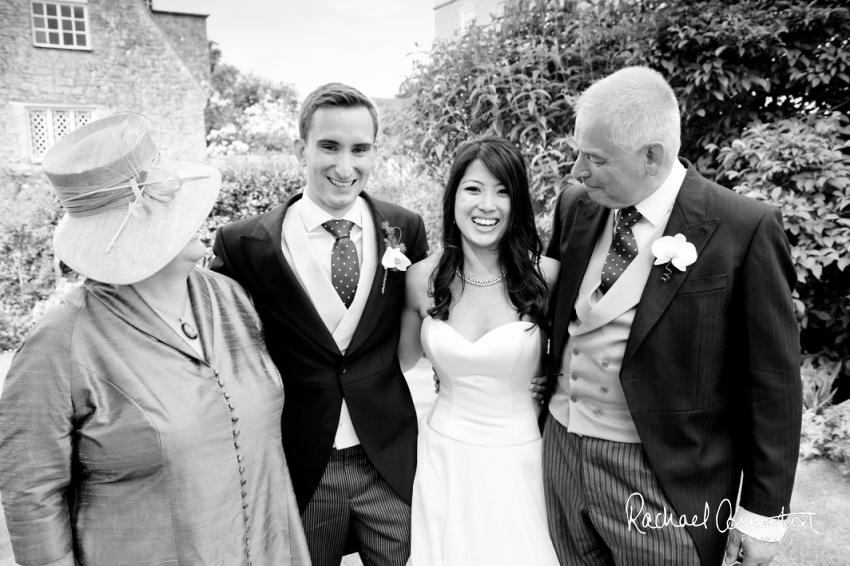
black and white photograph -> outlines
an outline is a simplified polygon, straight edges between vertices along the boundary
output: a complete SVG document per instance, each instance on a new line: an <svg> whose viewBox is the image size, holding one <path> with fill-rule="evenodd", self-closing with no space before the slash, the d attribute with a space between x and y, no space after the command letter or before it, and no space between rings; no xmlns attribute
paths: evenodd
<svg viewBox="0 0 850 566"><path fill-rule="evenodd" d="M850 563L850 6L822 0L0 0L0 566L845 566Z"/></svg>

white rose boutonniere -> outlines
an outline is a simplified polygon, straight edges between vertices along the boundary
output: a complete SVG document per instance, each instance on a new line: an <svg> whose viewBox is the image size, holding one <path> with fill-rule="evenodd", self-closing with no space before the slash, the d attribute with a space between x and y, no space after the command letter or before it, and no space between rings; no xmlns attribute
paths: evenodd
<svg viewBox="0 0 850 566"><path fill-rule="evenodd" d="M384 273L381 292L384 293L387 279L387 275L390 270L397 271L406 271L412 262L405 256L406 246L400 241L401 235L401 230L397 227L390 227L389 223L385 221L381 224L386 236L384 240L386 249L382 258L381 262L384 269Z"/></svg>
<svg viewBox="0 0 850 566"><path fill-rule="evenodd" d="M672 274L671 265L682 271L695 262L697 258L697 252L695 246L686 240L684 234L677 234L674 236L664 236L655 241L652 245L651 250L656 259L653 265L659 265L666 264L665 272L662 276L662 281L667 282Z"/></svg>

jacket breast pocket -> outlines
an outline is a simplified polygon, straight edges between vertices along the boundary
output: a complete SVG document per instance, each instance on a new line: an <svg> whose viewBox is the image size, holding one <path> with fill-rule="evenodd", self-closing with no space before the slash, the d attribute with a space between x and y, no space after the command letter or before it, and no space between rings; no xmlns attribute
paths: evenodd
<svg viewBox="0 0 850 566"><path fill-rule="evenodd" d="M727 276L726 274L717 275L697 278L683 282L677 294L678 297L701 293L706 293L725 289Z"/></svg>

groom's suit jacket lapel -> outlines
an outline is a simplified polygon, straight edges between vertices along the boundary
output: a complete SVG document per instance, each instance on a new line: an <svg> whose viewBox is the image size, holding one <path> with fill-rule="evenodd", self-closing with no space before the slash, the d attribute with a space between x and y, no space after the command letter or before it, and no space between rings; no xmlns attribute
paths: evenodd
<svg viewBox="0 0 850 566"><path fill-rule="evenodd" d="M696 172L692 165L686 162L688 171L675 203L663 236L685 235L687 241L696 247L698 262L702 251L717 227L720 219L708 217L706 187L703 180ZM667 281L662 280L666 265L657 265L651 270L635 314L622 365L624 369L646 337L662 316L690 272L691 266L683 272L671 266L672 274Z"/></svg>
<svg viewBox="0 0 850 566"><path fill-rule="evenodd" d="M560 276L555 306L553 334L552 342L556 359L558 358L568 338L567 332L578 292L598 238L606 223L608 209L597 204L586 195L578 199L575 207L573 224L569 234L566 248L562 250L561 257L564 262L569 262L570 267L569 276Z"/></svg>
<svg viewBox="0 0 850 566"><path fill-rule="evenodd" d="M570 265L568 275L560 278L554 316L553 343L555 358L558 359L568 338L568 328L578 293L596 243L606 223L609 209L598 205L585 194L578 199L574 208L574 218L566 246L561 253L562 260ZM707 214L706 189L703 181L690 163L685 163L688 171L675 203L664 233L665 237L682 233L696 248L698 257L717 227L719 219L710 219ZM622 368L626 366L650 331L659 320L684 281L690 268L683 272L673 267L669 281L663 282L664 264L652 268L639 302L627 345Z"/></svg>
<svg viewBox="0 0 850 566"><path fill-rule="evenodd" d="M288 312L290 317L300 321L299 325L304 333L323 347L339 354L339 350L333 337L322 320L312 301L284 256L281 244L283 220L290 206L303 196L299 193L279 207L266 214L249 235L244 237L244 245L255 271L264 284L264 288L274 295L278 304ZM381 225L385 220L394 226L394 218L379 202L362 193L371 210L377 239L377 254L376 271L364 310L346 353L350 355L363 343L380 319L384 304L382 300L383 268L380 261L386 247L383 237L384 232ZM393 277L388 277L386 284L390 288L397 280Z"/></svg>

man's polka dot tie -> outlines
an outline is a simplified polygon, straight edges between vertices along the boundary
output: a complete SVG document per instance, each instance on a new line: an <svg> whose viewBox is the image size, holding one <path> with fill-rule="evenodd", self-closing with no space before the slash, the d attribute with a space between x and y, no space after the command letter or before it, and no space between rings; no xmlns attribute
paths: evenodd
<svg viewBox="0 0 850 566"><path fill-rule="evenodd" d="M332 219L321 225L336 238L332 252L332 283L339 296L346 308L350 306L354 298L359 280L359 264L356 246L350 238L350 233L355 222L344 220Z"/></svg>
<svg viewBox="0 0 850 566"><path fill-rule="evenodd" d="M624 208L620 211L611 245L606 258L603 268L600 288L604 294L610 289L638 254L637 244L631 228L643 217L634 206Z"/></svg>

